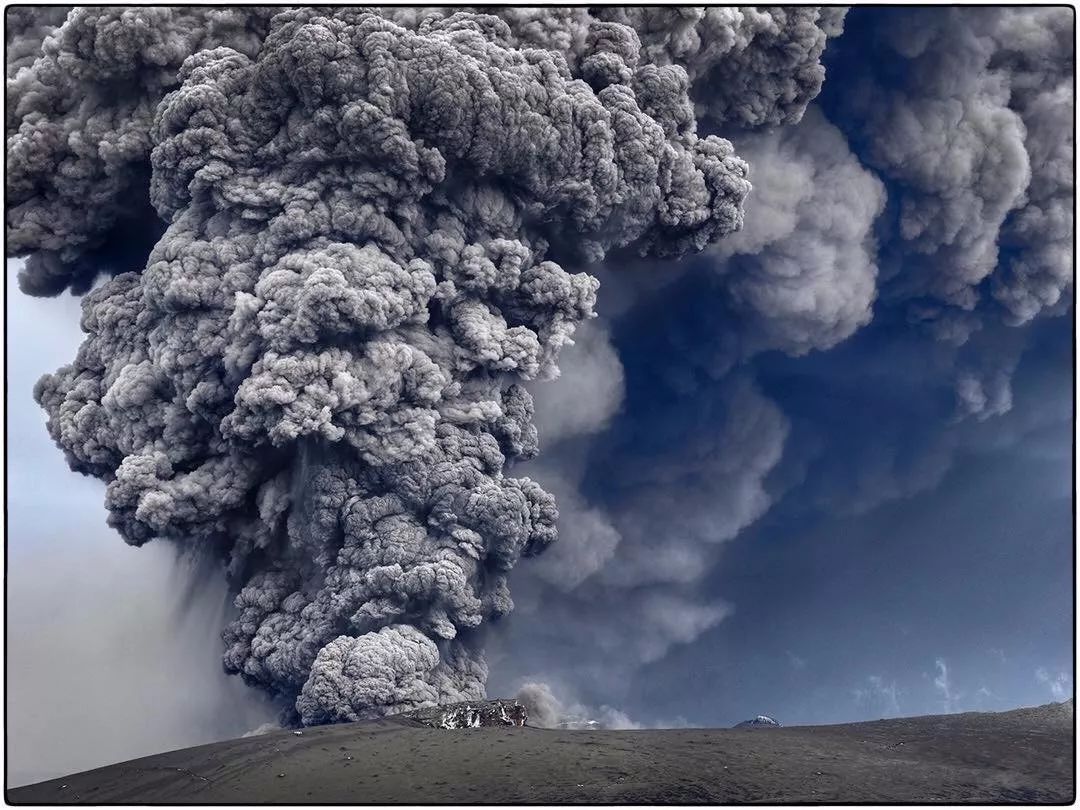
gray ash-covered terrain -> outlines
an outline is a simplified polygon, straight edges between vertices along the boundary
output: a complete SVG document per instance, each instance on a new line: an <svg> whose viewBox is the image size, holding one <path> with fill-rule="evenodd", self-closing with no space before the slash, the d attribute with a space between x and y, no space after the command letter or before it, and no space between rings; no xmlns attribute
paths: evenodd
<svg viewBox="0 0 1080 810"><path fill-rule="evenodd" d="M561 730L504 725L446 730L428 727L408 717L308 728L301 735L282 731L153 756L8 791L6 800L13 804L54 803L477 803L943 802L1066 803L1074 800L1074 714L1072 702L998 713L966 713L815 727L770 727L769 733L747 733L742 729L687 729L620 731Z"/></svg>

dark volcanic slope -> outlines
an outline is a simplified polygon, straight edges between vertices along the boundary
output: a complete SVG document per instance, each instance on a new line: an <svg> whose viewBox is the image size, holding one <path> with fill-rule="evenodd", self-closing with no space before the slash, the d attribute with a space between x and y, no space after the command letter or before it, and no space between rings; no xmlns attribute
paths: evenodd
<svg viewBox="0 0 1080 810"><path fill-rule="evenodd" d="M1074 795L1072 702L1000 713L972 713L831 726L725 730L560 731L525 728L484 728L447 731L421 728L393 721L311 728L301 736L280 732L158 755L8 791L9 803L306 802L642 802L941 801L1070 802Z"/></svg>

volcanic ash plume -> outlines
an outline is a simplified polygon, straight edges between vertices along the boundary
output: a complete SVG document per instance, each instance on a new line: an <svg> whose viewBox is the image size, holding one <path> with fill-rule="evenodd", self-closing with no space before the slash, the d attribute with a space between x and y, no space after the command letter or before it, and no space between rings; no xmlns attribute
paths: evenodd
<svg viewBox="0 0 1080 810"><path fill-rule="evenodd" d="M598 282L553 260L598 260L615 247L663 257L698 250L741 225L747 168L722 138L697 136L686 70L641 61L641 41L628 25L589 20L580 56L521 46L507 23L493 16L465 12L390 20L376 12L343 10L208 12L77 9L46 39L39 58L8 83L17 111L8 124L9 249L32 254L28 290L42 292L88 285L87 262L146 191L164 230L145 262L111 278L83 298L85 341L73 364L41 379L35 392L73 469L105 480L110 521L132 545L160 537L221 553L238 588L238 617L225 629L225 667L296 707L293 719L307 724L352 719L482 696L486 674L476 628L512 610L506 576L521 556L537 554L555 539L555 501L532 480L506 476L507 466L538 451L530 398L521 381L555 376L558 352L592 310Z"/></svg>

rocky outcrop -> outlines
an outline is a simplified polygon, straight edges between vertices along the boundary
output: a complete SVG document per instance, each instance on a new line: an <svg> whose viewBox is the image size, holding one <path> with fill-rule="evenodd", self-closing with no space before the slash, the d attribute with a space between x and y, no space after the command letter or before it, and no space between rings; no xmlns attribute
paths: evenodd
<svg viewBox="0 0 1080 810"><path fill-rule="evenodd" d="M452 729L503 726L524 726L527 718L527 712L525 706L516 700L485 700L455 703L421 709L406 713L403 716L427 726L442 729Z"/></svg>

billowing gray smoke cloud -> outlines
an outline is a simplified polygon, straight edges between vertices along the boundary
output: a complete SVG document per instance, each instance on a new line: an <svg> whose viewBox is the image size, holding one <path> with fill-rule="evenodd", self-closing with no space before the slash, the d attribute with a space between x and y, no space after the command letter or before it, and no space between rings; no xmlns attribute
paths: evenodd
<svg viewBox="0 0 1080 810"><path fill-rule="evenodd" d="M141 191L149 177L150 126L160 100L179 83L178 69L190 54L224 45L254 58L263 43L274 8L246 7L232 8L77 8L62 28L63 7L16 8L8 17L8 103L8 232L11 252L31 255L19 285L32 294L51 295L68 288L84 293L100 272L122 272L157 239L157 223ZM841 33L844 9L803 9L597 9L597 16L637 28L638 63L662 66L679 65L688 72L698 113L724 125L751 126L798 121L807 102L819 92L825 72L818 61L828 37ZM603 82L625 53L605 54L595 41L602 24L587 8L535 9L505 9L504 43L515 48L539 48L560 52L576 77ZM380 12L405 26L419 30L457 13L452 9L391 8ZM674 103L670 127L692 122L694 109Z"/></svg>
<svg viewBox="0 0 1080 810"><path fill-rule="evenodd" d="M820 60L828 39L842 34L846 7L722 7L676 6L640 7L599 6L592 8L509 8L499 10L517 44L563 52L574 71L594 53L588 32L598 19L632 27L639 36L641 62L659 65L678 65L686 70L691 84L690 93L696 116L722 128L750 128L799 122L808 103L819 93L826 75ZM413 22L453 13L453 9L387 9L397 20Z"/></svg>
<svg viewBox="0 0 1080 810"><path fill-rule="evenodd" d="M11 77L22 68L33 64L40 54L42 41L63 23L69 10L62 6L35 7L31 6L17 6L5 11L5 44L7 48L6 76Z"/></svg>
<svg viewBox="0 0 1080 810"><path fill-rule="evenodd" d="M20 288L34 295L53 295L67 288L84 293L99 273L127 271L137 259L140 264L161 229L145 192L150 170L151 128L158 101L179 83L177 71L186 58L198 50L226 45L249 55L257 53L273 10L256 8L77 8L65 20L59 7L21 7L8 17L8 72L6 134L7 139L6 220L9 255L30 255L20 278Z"/></svg>
<svg viewBox="0 0 1080 810"><path fill-rule="evenodd" d="M877 288L877 264L873 225L886 203L883 184L852 155L841 132L827 121L817 108L812 106L798 125L738 138L739 148L751 163L753 190L747 202L747 226L737 234L709 249L710 266L723 276L728 306L736 317L732 330L738 332L739 354L743 357L768 349L778 349L794 355L832 347L869 322ZM734 357L719 365L726 366L742 358Z"/></svg>
<svg viewBox="0 0 1080 810"><path fill-rule="evenodd" d="M749 128L799 122L808 103L820 92L826 73L819 60L829 38L841 35L847 8L786 7L711 8L663 6L603 9L604 17L631 25L640 33L644 58L659 64L679 64L687 70L693 85L691 92L699 114L715 124Z"/></svg>
<svg viewBox="0 0 1080 810"><path fill-rule="evenodd" d="M519 558L539 553L555 539L556 504L535 481L505 476L506 467L537 452L531 397L520 381L555 376L558 351L593 310L597 280L567 272L551 258L597 260L614 247L665 257L700 250L741 225L747 168L726 140L697 136L685 70L648 62L633 28L591 19L577 54L526 48L498 17L468 12L387 16L355 10L235 11L78 9L42 45L40 57L8 83L16 112L8 124L9 251L31 256L23 288L36 293L85 289L99 271L122 271L83 298L84 343L73 364L40 380L35 393L72 468L106 481L110 521L132 545L158 537L218 550L239 590L239 617L225 630L225 668L282 698L304 724L349 719L482 695L487 671L474 631L513 608L505 579ZM147 191L157 217L167 226L145 261L121 269L96 260L117 226L145 216Z"/></svg>
<svg viewBox="0 0 1080 810"><path fill-rule="evenodd" d="M986 291L1003 307L1002 318L1013 325L1028 321L1044 310L1059 311L1073 282L1071 261L1072 227L1073 13L1065 8L999 8L974 13L967 10L926 10L908 16L900 26L887 20L863 38L863 46L878 56L865 62L883 69L861 75L839 105L872 166L889 179L899 218L899 236L908 259L893 261L889 298L913 300L912 314L931 323L941 336L961 343L980 323Z"/></svg>

